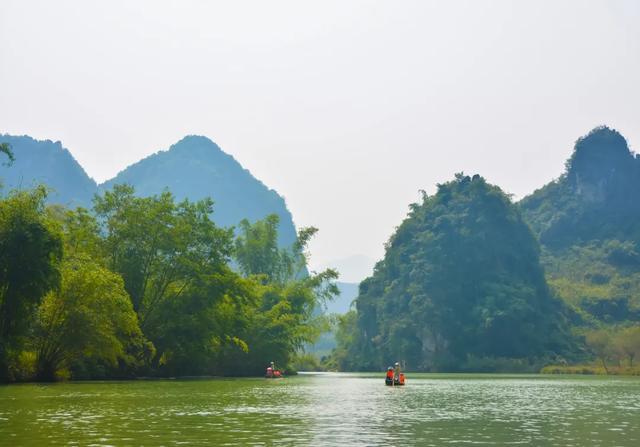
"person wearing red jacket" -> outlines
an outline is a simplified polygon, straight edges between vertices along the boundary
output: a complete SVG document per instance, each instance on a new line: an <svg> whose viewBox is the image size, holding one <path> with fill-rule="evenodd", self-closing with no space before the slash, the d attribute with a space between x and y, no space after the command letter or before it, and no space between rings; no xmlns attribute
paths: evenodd
<svg viewBox="0 0 640 447"><path fill-rule="evenodd" d="M393 385L394 383L394 378L395 374L394 369L393 367L389 366L386 374L385 381L386 385Z"/></svg>

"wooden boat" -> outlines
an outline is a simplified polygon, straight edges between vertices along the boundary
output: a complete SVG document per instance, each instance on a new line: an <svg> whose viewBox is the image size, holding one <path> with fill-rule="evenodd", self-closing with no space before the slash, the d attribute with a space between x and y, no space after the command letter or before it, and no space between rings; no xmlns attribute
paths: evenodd
<svg viewBox="0 0 640 447"><path fill-rule="evenodd" d="M266 371L265 378L274 379L283 378L283 375L281 371L276 369L272 369L270 366Z"/></svg>

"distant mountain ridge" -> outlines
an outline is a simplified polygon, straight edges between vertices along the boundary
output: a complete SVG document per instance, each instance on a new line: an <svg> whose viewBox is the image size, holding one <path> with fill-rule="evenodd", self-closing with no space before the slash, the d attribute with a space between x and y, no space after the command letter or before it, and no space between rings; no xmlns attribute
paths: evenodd
<svg viewBox="0 0 640 447"><path fill-rule="evenodd" d="M139 196L147 196L161 193L165 189L169 190L179 199L199 200L210 196L214 201L214 212L213 217L217 224L224 226L236 225L243 219L255 221L274 213L280 217L279 237L281 245L287 246L295 242L296 232L291 215L286 206L284 199L275 191L270 189L243 167L230 155L222 151L219 146L206 137L191 135L185 137L165 151L160 151L145 158L121 171L117 176L99 186L100 191L111 188L115 184L126 183L132 185Z"/></svg>
<svg viewBox="0 0 640 447"><path fill-rule="evenodd" d="M192 201L210 197L214 200L213 220L220 226L235 226L244 218L255 221L275 213L280 217L280 245L287 246L295 242L296 232L292 217L283 198L256 178L230 155L222 151L219 146L206 137L191 135L185 137L167 150L155 153L126 168L115 177L99 185L87 175L85 171L61 143L48 140L36 140L27 136L0 135L0 142L9 142L17 159L11 167L0 166L0 177L4 184L3 188L5 192L15 188L28 188L42 182L53 189L48 201L72 207L79 206L90 208L94 194L104 191L119 183L127 183L134 186L137 195L146 196L157 194L168 188L179 200L187 198Z"/></svg>
<svg viewBox="0 0 640 447"><path fill-rule="evenodd" d="M327 303L326 313L334 313L343 314L349 311L352 307L353 302L358 294L359 283L342 282L338 281L336 284L340 291L340 295L336 297L333 301Z"/></svg>
<svg viewBox="0 0 640 447"><path fill-rule="evenodd" d="M28 136L14 136L3 134L0 138L0 142L10 144L15 154L15 162L10 166L0 165L0 179L3 184L4 192L14 189L30 188L39 184L45 184L51 188L49 201L71 207L80 206L89 207L93 196L97 191L97 184L84 170L69 151L63 147L60 141L42 140L36 140Z"/></svg>

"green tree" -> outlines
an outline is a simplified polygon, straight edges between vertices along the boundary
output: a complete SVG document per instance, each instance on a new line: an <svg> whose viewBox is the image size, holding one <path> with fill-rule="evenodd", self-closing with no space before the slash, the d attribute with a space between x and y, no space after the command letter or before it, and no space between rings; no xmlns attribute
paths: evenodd
<svg viewBox="0 0 640 447"><path fill-rule="evenodd" d="M136 316L120 276L100 266L88 257L79 257L65 261L62 267L62 279L60 288L47 294L39 309L34 342L37 354L37 380L53 381L60 370L70 368L75 360L99 362L115 367L119 361L126 363L135 363L136 359L128 355L126 347L131 341L142 337Z"/></svg>
<svg viewBox="0 0 640 447"><path fill-rule="evenodd" d="M337 316L337 320L335 323L335 329L336 347L331 354L323 360L323 365L326 369L344 371L355 370L361 367L365 362L364 360L353 356L359 351L355 348L357 341L357 313L354 309L342 315Z"/></svg>
<svg viewBox="0 0 640 447"><path fill-rule="evenodd" d="M618 332L615 336L613 341L614 347L621 355L627 358L630 367L633 368L633 363L635 358L640 355L640 326L635 326L626 328Z"/></svg>
<svg viewBox="0 0 640 447"><path fill-rule="evenodd" d="M273 361L281 365L290 365L293 355L309 343L313 343L326 325L319 311L321 307L339 293L334 281L338 276L336 271L328 269L319 273L308 274L306 266L308 258L307 245L318 229L312 227L301 229L294 244L288 248L277 248L278 218L273 215L252 224L245 220L241 225L241 232L236 241L236 259L246 277L256 282L258 299L257 305L246 309L246 331L242 338L247 343L248 351L245 355L239 354L235 356L233 369L242 369L248 374L260 374L266 362Z"/></svg>
<svg viewBox="0 0 640 447"><path fill-rule="evenodd" d="M240 277L228 268L223 268L218 273L201 277L179 296L171 295L159 309L150 325L149 336L153 339L159 353L156 366L162 375L223 375L230 372L225 369L225 357L234 353L246 353L248 348L244 338L247 323L246 310L255 307L256 296L253 284ZM237 370L230 373L240 374Z"/></svg>
<svg viewBox="0 0 640 447"><path fill-rule="evenodd" d="M48 209L49 214L55 219L59 221L63 229L65 246L65 253L68 257L83 256L87 256L104 266L108 264L100 225L97 219L90 211L80 207L73 210L69 210L55 206L50 206Z"/></svg>
<svg viewBox="0 0 640 447"><path fill-rule="evenodd" d="M224 373L222 357L226 351L246 350L246 344L240 336L246 306L251 307L253 288L227 266L232 248L232 230L218 228L209 217L212 211L212 201L208 199L193 203L188 201L176 203L170 193L144 198L136 197L132 188L125 186L117 186L102 197L96 198L94 207L101 223L102 247L107 267L122 275L144 334L157 346L157 354L153 366L159 374L183 375ZM75 222L80 229L90 227L90 223L75 218Z"/></svg>
<svg viewBox="0 0 640 447"><path fill-rule="evenodd" d="M11 146L7 143L0 143L0 153L4 153L8 158L8 162L5 164L9 164L9 165L13 163L15 159Z"/></svg>
<svg viewBox="0 0 640 447"><path fill-rule="evenodd" d="M278 245L278 236L279 216L272 214L263 219L252 224L246 219L242 220L239 225L240 235L236 238L234 255L242 271L246 276L253 275L264 275L264 282L278 282L283 284L294 275L295 259L289 249L280 249Z"/></svg>
<svg viewBox="0 0 640 447"><path fill-rule="evenodd" d="M94 208L101 224L104 237L104 248L108 267L122 276L143 330L164 301L181 296L200 276L214 274L224 267L231 253L232 231L218 228L209 217L212 211L212 201L208 199L193 203L186 200L177 204L169 191L157 196L142 198L134 196L134 189L125 185L118 185L100 197L96 197Z"/></svg>
<svg viewBox="0 0 640 447"><path fill-rule="evenodd" d="M267 362L273 360L284 366L289 365L295 353L314 340L324 327L319 308L337 293L334 270L308 274L306 268L308 240L318 231L313 227L301 230L295 243L288 249L278 249L278 219L273 217L253 224L243 223L243 232L235 246L239 253L237 266L245 273L244 278L229 265L233 247L233 229L219 229L211 220L212 204L210 200L176 203L170 193L144 198L136 197L131 187L117 186L95 200L95 215L84 209L67 210L59 206L44 208L44 194L15 193L0 204L0 238L4 266L2 284L17 284L16 277L33 281L21 285L19 297L9 286L2 289L3 328L13 336L14 344L2 342L3 351L21 359L18 370L22 379L32 373L40 380L53 380L58 377L92 378L123 377L135 372L164 375L220 374L260 374ZM16 258L22 268L11 273ZM43 242L49 229L49 247Z"/></svg>
<svg viewBox="0 0 640 447"><path fill-rule="evenodd" d="M609 370L607 366L607 362L611 357L613 352L612 345L612 341L610 332L604 329L601 329L588 332L585 337L587 345L593 353L600 361L606 373L608 374Z"/></svg>
<svg viewBox="0 0 640 447"><path fill-rule="evenodd" d="M29 327L36 308L46 293L57 286L59 282L59 274L58 265L62 256L62 237L58 226L45 215L44 208L46 191L42 186L32 191L12 192L8 198L0 201L0 382L10 379L9 369L10 357L17 354Z"/></svg>

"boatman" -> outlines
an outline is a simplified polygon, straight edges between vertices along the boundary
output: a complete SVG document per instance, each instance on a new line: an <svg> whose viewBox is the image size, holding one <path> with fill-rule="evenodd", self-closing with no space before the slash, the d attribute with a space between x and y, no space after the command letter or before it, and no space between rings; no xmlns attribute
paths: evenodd
<svg viewBox="0 0 640 447"><path fill-rule="evenodd" d="M403 385L404 385L404 374L402 374L400 364L401 363L397 362L395 364L395 371L394 384Z"/></svg>
<svg viewBox="0 0 640 447"><path fill-rule="evenodd" d="M393 367L389 366L387 370L387 372L385 380L386 384L391 385L393 385L394 381L394 371Z"/></svg>

